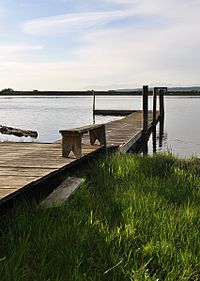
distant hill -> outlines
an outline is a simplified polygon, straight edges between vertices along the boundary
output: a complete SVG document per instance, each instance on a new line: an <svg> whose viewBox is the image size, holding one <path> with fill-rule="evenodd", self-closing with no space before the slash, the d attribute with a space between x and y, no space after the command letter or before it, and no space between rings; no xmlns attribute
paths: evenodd
<svg viewBox="0 0 200 281"><path fill-rule="evenodd" d="M168 91L200 91L200 86L194 86L190 87L170 87L169 86Z"/></svg>
<svg viewBox="0 0 200 281"><path fill-rule="evenodd" d="M200 94L200 86L196 86L186 87L188 86L182 87L177 86L175 87L168 87L168 90L166 94L164 95L171 95L175 96L179 95L181 96L192 95L199 96ZM127 95L131 95L133 94L137 95L141 95L142 91L142 88L136 88L132 89L118 89L114 91L108 91L111 92L119 93L121 92ZM153 91L153 87L149 87L149 94L152 95Z"/></svg>
<svg viewBox="0 0 200 281"><path fill-rule="evenodd" d="M173 91L173 92L175 91L179 92L188 91L188 92L195 91L200 91L200 86L196 86L186 87L188 86L182 87L177 86L175 87L168 87L168 92ZM132 89L118 89L114 91L121 92L134 92L141 91L142 88L136 88ZM150 87L149 89L152 90L154 89Z"/></svg>

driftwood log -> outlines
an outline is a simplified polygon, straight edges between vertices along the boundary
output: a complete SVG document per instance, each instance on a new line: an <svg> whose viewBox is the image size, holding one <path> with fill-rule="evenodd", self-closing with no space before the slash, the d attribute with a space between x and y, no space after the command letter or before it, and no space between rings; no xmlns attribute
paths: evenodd
<svg viewBox="0 0 200 281"><path fill-rule="evenodd" d="M35 131L27 130L23 130L16 128L9 127L0 125L0 133L10 135L14 135L20 137L25 136L23 137L27 137L29 136L33 138L37 138L38 137L38 133Z"/></svg>

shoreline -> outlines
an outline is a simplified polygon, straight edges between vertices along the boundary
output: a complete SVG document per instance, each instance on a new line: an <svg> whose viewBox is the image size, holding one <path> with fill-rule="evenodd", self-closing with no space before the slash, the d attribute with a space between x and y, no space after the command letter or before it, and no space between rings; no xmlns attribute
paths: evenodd
<svg viewBox="0 0 200 281"><path fill-rule="evenodd" d="M86 91L14 91L11 93L4 92L0 91L0 96L12 97L15 96L30 96L34 97L43 96L93 96L93 91ZM94 91L95 95L98 96L139 96L143 95L141 90L135 91L116 91L113 90L109 91ZM196 97L200 97L200 91L169 91L171 92L165 93L165 96L185 96L185 97L189 96ZM154 93L150 89L149 93L149 97L150 96Z"/></svg>

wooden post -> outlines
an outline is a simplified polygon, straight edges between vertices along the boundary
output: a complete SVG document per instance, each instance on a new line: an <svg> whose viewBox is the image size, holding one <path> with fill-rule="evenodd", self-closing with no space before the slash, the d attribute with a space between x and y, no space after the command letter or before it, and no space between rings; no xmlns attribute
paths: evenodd
<svg viewBox="0 0 200 281"><path fill-rule="evenodd" d="M160 119L159 130L159 147L162 147L164 134L164 115L163 118Z"/></svg>
<svg viewBox="0 0 200 281"><path fill-rule="evenodd" d="M92 90L93 94L93 113L95 110L95 92L96 91Z"/></svg>
<svg viewBox="0 0 200 281"><path fill-rule="evenodd" d="M157 104L157 90L159 90L155 87L154 86L153 95L153 122L155 126L156 122L156 118Z"/></svg>
<svg viewBox="0 0 200 281"><path fill-rule="evenodd" d="M157 149L156 136L156 126L153 127L152 138L153 152L154 153L156 153Z"/></svg>
<svg viewBox="0 0 200 281"><path fill-rule="evenodd" d="M163 119L164 117L164 90L162 89L160 89L159 94L160 108L160 118Z"/></svg>
<svg viewBox="0 0 200 281"><path fill-rule="evenodd" d="M159 136L159 147L162 147L163 138L164 130L164 88L161 88L159 92L160 109L160 121Z"/></svg>
<svg viewBox="0 0 200 281"><path fill-rule="evenodd" d="M148 129L148 86L143 86L143 133L146 134Z"/></svg>
<svg viewBox="0 0 200 281"><path fill-rule="evenodd" d="M96 101L95 92L96 91L92 90L93 94L93 124L95 124L95 105Z"/></svg>
<svg viewBox="0 0 200 281"><path fill-rule="evenodd" d="M148 86L143 86L143 142L142 146L144 147L142 147L143 153L144 155L148 154Z"/></svg>

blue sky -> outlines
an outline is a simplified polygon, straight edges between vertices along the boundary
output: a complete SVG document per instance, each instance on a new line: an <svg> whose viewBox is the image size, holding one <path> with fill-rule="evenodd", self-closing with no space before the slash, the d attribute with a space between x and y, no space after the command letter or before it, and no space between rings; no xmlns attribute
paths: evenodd
<svg viewBox="0 0 200 281"><path fill-rule="evenodd" d="M76 0L0 0L0 89L10 87L19 90L30 90L34 89L45 90L70 90L132 88L147 84L152 85L199 85L200 69L200 40L199 36L200 30L200 18L198 14L200 10L200 0L90 0L86 1Z"/></svg>

